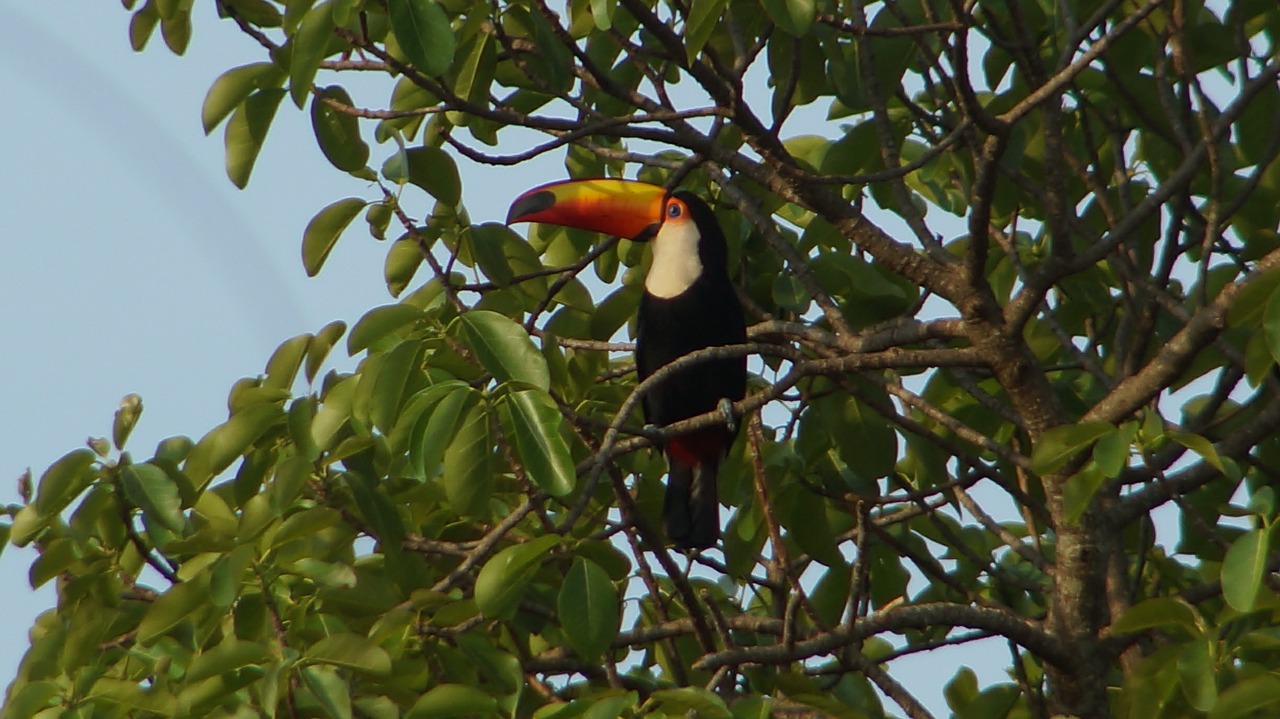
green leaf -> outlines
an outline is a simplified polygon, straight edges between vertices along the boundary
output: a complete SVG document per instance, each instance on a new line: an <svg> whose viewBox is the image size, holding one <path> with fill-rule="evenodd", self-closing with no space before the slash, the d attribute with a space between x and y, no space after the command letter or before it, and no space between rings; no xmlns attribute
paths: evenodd
<svg viewBox="0 0 1280 719"><path fill-rule="evenodd" d="M794 37L801 37L808 33L816 17L816 4L814 0L761 0L765 10L771 20L786 33Z"/></svg>
<svg viewBox="0 0 1280 719"><path fill-rule="evenodd" d="M273 62L260 62L237 67L225 72L214 81L206 95L202 108L201 119L205 135L209 134L256 90L279 87L285 75Z"/></svg>
<svg viewBox="0 0 1280 719"><path fill-rule="evenodd" d="M24 547L45 528L53 517L49 515L41 515L32 504L21 508L14 516L13 522L10 528L10 540L15 546Z"/></svg>
<svg viewBox="0 0 1280 719"><path fill-rule="evenodd" d="M776 276L773 283L773 300L782 308L797 312L803 313L810 304L812 297L793 273L783 272Z"/></svg>
<svg viewBox="0 0 1280 719"><path fill-rule="evenodd" d="M1053 428L1043 433L1034 446L1031 458L1033 469L1040 477L1050 474L1063 466L1078 453L1106 434L1117 430L1115 426L1105 422L1083 422Z"/></svg>
<svg viewBox="0 0 1280 719"><path fill-rule="evenodd" d="M560 541L557 535L544 535L531 541L506 548L496 554L486 563L477 576L474 589L476 606L486 618L511 618L520 600L524 598L525 587L539 569L544 558Z"/></svg>
<svg viewBox="0 0 1280 719"><path fill-rule="evenodd" d="M416 370L420 377L423 346L421 341L407 341L401 343L384 355L382 363L374 381L370 412L370 418L376 427L384 433L390 433L397 420L411 375Z"/></svg>
<svg viewBox="0 0 1280 719"><path fill-rule="evenodd" d="M195 486L202 487L211 479L223 471L237 458L243 455L249 447L270 427L284 417L283 408L275 403L260 403L246 408L233 415L229 420L208 432L190 451L183 468L185 473Z"/></svg>
<svg viewBox="0 0 1280 719"><path fill-rule="evenodd" d="M285 94L284 90L277 88L266 88L253 93L235 110L226 126L224 138L226 157L226 169L229 179L240 189L246 187L252 170L279 105Z"/></svg>
<svg viewBox="0 0 1280 719"><path fill-rule="evenodd" d="M461 516L478 516L484 514L493 487L493 444L490 432L490 420L486 406L482 402L473 405L462 420L443 455L443 484L449 502ZM434 468L426 465L424 456L424 468L429 474ZM433 422L428 431L433 436L435 427ZM424 445L429 438L424 437Z"/></svg>
<svg viewBox="0 0 1280 719"><path fill-rule="evenodd" d="M190 40L191 32L191 24L189 11L184 11L167 18L162 18L160 23L162 36L167 46L175 54L180 56L184 54Z"/></svg>
<svg viewBox="0 0 1280 719"><path fill-rule="evenodd" d="M356 587L358 581L354 570L348 564L328 562L312 558L304 558L286 566L287 570L300 576L308 579L322 587L333 589L352 589Z"/></svg>
<svg viewBox="0 0 1280 719"><path fill-rule="evenodd" d="M138 626L137 640L140 644L148 645L156 638L172 629L198 611L208 606L208 596L209 586L207 577L198 577L192 580L173 585L149 606Z"/></svg>
<svg viewBox="0 0 1280 719"><path fill-rule="evenodd" d="M429 193L432 197L449 206L457 206L461 200L461 181L456 164L451 156L442 149L434 147L418 147L405 150L403 154L407 167L409 182Z"/></svg>
<svg viewBox="0 0 1280 719"><path fill-rule="evenodd" d="M353 106L352 99L344 88L337 85L318 89L312 100L310 111L312 126L317 142L326 158L337 168L346 172L355 172L364 168L369 160L370 150L360 135L358 117L333 107L330 102L349 108Z"/></svg>
<svg viewBox="0 0 1280 719"><path fill-rule="evenodd" d="M376 480L359 472L350 472L345 475L349 487L359 509L365 520L372 529L376 539L383 545L382 550L385 555L398 550L399 545L405 534L404 524L396 507L392 502L385 490L380 490Z"/></svg>
<svg viewBox="0 0 1280 719"><path fill-rule="evenodd" d="M1280 677L1273 673L1267 673L1242 680L1223 691L1209 714L1209 719L1235 719L1248 716L1258 716L1255 711L1267 707L1273 707L1280 702Z"/></svg>
<svg viewBox="0 0 1280 719"><path fill-rule="evenodd" d="M140 396L131 392L123 397L113 419L112 436L112 445L118 450L123 450L143 410L143 404ZM101 452L101 453L104 457L106 452Z"/></svg>
<svg viewBox="0 0 1280 719"><path fill-rule="evenodd" d="M347 324L339 319L327 324L313 336L308 344L305 374L308 382L313 382L320 368L333 346L347 330Z"/></svg>
<svg viewBox="0 0 1280 719"><path fill-rule="evenodd" d="M523 242L522 238L509 228L499 223L487 223L470 227L469 233L472 255L482 272L498 286L505 287L511 283L515 274L504 247L508 243Z"/></svg>
<svg viewBox="0 0 1280 719"><path fill-rule="evenodd" d="M1252 279L1241 287L1228 313L1228 322L1230 327L1250 327L1262 323L1268 347L1274 346L1271 338L1280 335L1280 307L1274 307L1280 286L1280 269L1272 269ZM1268 132L1273 131L1268 120Z"/></svg>
<svg viewBox="0 0 1280 719"><path fill-rule="evenodd" d="M188 668L185 677L186 682L196 682L210 677L222 675L245 666L265 664L272 660L272 655L264 645L254 642L240 640L234 637L229 637L194 658Z"/></svg>
<svg viewBox="0 0 1280 719"><path fill-rule="evenodd" d="M1171 597L1157 597L1142 601L1132 607L1118 620L1111 626L1111 631L1116 634L1133 633L1155 628L1167 629L1174 628L1180 629L1190 636L1196 636L1200 631L1198 618L1195 609L1183 600Z"/></svg>
<svg viewBox="0 0 1280 719"><path fill-rule="evenodd" d="M34 501L35 511L42 517L51 517L59 513L74 499L90 485L96 474L92 469L95 459L94 453L88 449L77 449L68 453L53 463L42 475L38 483Z"/></svg>
<svg viewBox="0 0 1280 719"><path fill-rule="evenodd" d="M601 656L609 647L617 636L621 618L618 592L605 570L592 561L579 557L574 561L561 586L557 601L557 609L565 635L575 652L584 659L593 660Z"/></svg>
<svg viewBox="0 0 1280 719"><path fill-rule="evenodd" d="M62 688L54 681L42 680L36 681L21 682L16 681L11 684L10 693L4 706L5 717L36 717L41 710L52 706L56 706L55 701L62 693ZM65 716L59 707L57 714L53 715L58 717Z"/></svg>
<svg viewBox="0 0 1280 719"><path fill-rule="evenodd" d="M379 676L389 675L392 667L391 657L383 648L361 635L353 633L340 633L323 638L310 647L304 654L304 658L310 661L324 663L356 670Z"/></svg>
<svg viewBox="0 0 1280 719"><path fill-rule="evenodd" d="M1064 512L1068 523L1077 523L1091 505L1092 500L1107 478L1095 465L1090 464L1069 478L1064 487L1063 494Z"/></svg>
<svg viewBox="0 0 1280 719"><path fill-rule="evenodd" d="M558 429L564 422L564 417L546 392L537 388L510 392L503 397L502 406L508 412L510 428L514 436L517 453L530 478L545 491L556 497L562 497L573 491L575 484L574 463L568 447Z"/></svg>
<svg viewBox="0 0 1280 719"><path fill-rule="evenodd" d="M64 573L77 561L76 548L70 538L60 537L48 541L43 547L41 552L31 566L28 573L29 582L32 589L38 589L50 580Z"/></svg>
<svg viewBox="0 0 1280 719"><path fill-rule="evenodd" d="M594 24L599 30L607 31L612 28L613 20L613 15L616 10L616 0L590 0L590 8Z"/></svg>
<svg viewBox="0 0 1280 719"><path fill-rule="evenodd" d="M374 308L369 311L356 322L348 336L347 347L349 356L353 356L359 352L374 346L381 340L402 327L423 317L423 310L408 304L394 304Z"/></svg>
<svg viewBox="0 0 1280 719"><path fill-rule="evenodd" d="M448 719L453 717L488 716L498 712L498 703L494 697L476 688L460 684L441 684L433 688L419 698L405 716L405 719Z"/></svg>
<svg viewBox="0 0 1280 719"><path fill-rule="evenodd" d="M387 254L384 264L384 277L390 294L394 297L398 297L408 285L424 260L424 256L417 241L407 237L395 241L391 246Z"/></svg>
<svg viewBox="0 0 1280 719"><path fill-rule="evenodd" d="M292 387L298 371L313 339L312 335L305 333L288 339L279 345L268 361L265 371L267 376L262 386L275 389L288 390Z"/></svg>
<svg viewBox="0 0 1280 719"><path fill-rule="evenodd" d="M313 82L320 65L327 53L329 43L333 36L334 24L331 6L327 1L311 8L302 19L297 29L290 39L291 56L289 62L289 93L295 105L300 109L304 107L306 99L311 92Z"/></svg>
<svg viewBox="0 0 1280 719"><path fill-rule="evenodd" d="M410 462L418 477L435 476L450 441L454 439L461 423L471 415L471 411L479 398L479 393L461 381L455 381L429 387L408 400L404 414L410 413L417 404L419 418L411 429Z"/></svg>
<svg viewBox="0 0 1280 719"><path fill-rule="evenodd" d="M681 716L693 712L700 719L732 719L732 714L719 696L701 687L682 687L675 689L666 689L653 692L650 699L659 705L667 715Z"/></svg>
<svg viewBox="0 0 1280 719"><path fill-rule="evenodd" d="M131 48L136 52L142 52L160 19L154 3L149 2L131 16L128 32Z"/></svg>
<svg viewBox="0 0 1280 719"><path fill-rule="evenodd" d="M393 32L397 41L407 57L421 73L431 76L440 75L446 71L452 63L456 42L449 20L443 9L434 0L388 0L388 8Z"/></svg>
<svg viewBox="0 0 1280 719"><path fill-rule="evenodd" d="M1235 540L1226 553L1221 570L1222 594L1228 605L1237 611L1244 613L1253 611L1263 584L1267 569L1268 546L1271 527L1265 527L1251 530Z"/></svg>
<svg viewBox="0 0 1280 719"><path fill-rule="evenodd" d="M453 89L457 96L481 105L487 104L496 67L497 59L496 43L489 32L477 32L468 44L465 58L457 69Z"/></svg>
<svg viewBox="0 0 1280 719"><path fill-rule="evenodd" d="M549 371L545 360L537 350L523 327L509 318L495 312L484 310L474 310L460 315L457 320L462 329L463 338L483 367L500 382L515 380L525 382L545 391L550 387Z"/></svg>
<svg viewBox="0 0 1280 719"><path fill-rule="evenodd" d="M727 0L692 0L686 22L685 39L685 49L688 62L692 63L701 51L715 29L720 23Z"/></svg>
<svg viewBox="0 0 1280 719"><path fill-rule="evenodd" d="M1177 661L1179 680L1184 695L1192 706L1201 711L1207 711L1213 707L1218 697L1214 657L1214 648L1217 642L1217 637L1201 637L1184 645Z"/></svg>
<svg viewBox="0 0 1280 719"><path fill-rule="evenodd" d="M379 240L386 240L386 231L394 217L394 206L390 201L371 203L366 211L365 217L371 236Z"/></svg>
<svg viewBox="0 0 1280 719"><path fill-rule="evenodd" d="M1220 472L1234 479L1238 479L1239 475L1238 471L1233 462L1229 465L1223 460L1212 443L1204 437L1192 433L1177 431L1169 431L1166 436L1193 451Z"/></svg>
<svg viewBox="0 0 1280 719"><path fill-rule="evenodd" d="M308 275L313 277L317 275L340 236L359 212L365 207L366 203L363 199L352 197L336 201L319 211L308 224L304 231L302 247L302 261Z"/></svg>
<svg viewBox="0 0 1280 719"><path fill-rule="evenodd" d="M350 692L345 679L332 667L314 665L305 667L300 672L304 684L313 695L330 719L352 719Z"/></svg>
<svg viewBox="0 0 1280 719"><path fill-rule="evenodd" d="M180 494L176 482L162 469L152 464L144 463L125 466L121 472L121 481L126 497L143 511L147 518L174 532L181 532L185 527L186 519L182 512Z"/></svg>

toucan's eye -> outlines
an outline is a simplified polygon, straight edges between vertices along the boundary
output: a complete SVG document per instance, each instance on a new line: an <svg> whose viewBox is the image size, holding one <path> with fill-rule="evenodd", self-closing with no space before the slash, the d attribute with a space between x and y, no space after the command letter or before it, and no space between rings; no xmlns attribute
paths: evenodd
<svg viewBox="0 0 1280 719"><path fill-rule="evenodd" d="M683 214L683 207L677 202L673 202L667 205L667 215L668 219L675 219L680 218Z"/></svg>

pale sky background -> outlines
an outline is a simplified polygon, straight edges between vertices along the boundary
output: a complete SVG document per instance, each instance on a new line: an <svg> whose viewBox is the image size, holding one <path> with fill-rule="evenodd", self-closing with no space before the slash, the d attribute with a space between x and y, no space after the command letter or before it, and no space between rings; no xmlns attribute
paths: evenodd
<svg viewBox="0 0 1280 719"><path fill-rule="evenodd" d="M198 3L193 36L185 58L172 56L157 34L143 54L133 53L126 39L129 15L118 3L0 0L0 84L7 106L0 120L0 335L6 347L0 356L0 503L18 502L16 479L28 467L37 478L48 465L92 436L109 436L112 417L122 395L140 393L146 408L129 444L136 457L150 457L158 440L178 433L196 438L226 418L226 393L237 378L259 374L278 343L339 318L351 323L371 307L391 302L381 278L387 245L370 239L358 217L317 278L306 278L300 262L301 232L316 210L344 196L377 197L377 190L332 168L316 148L307 115L283 102L247 190L239 191L225 178L222 127L206 138L200 126L200 105L213 79L232 66L261 60L261 50L230 23L216 20L212 3ZM0 618L0 686L13 680L35 616L55 603L51 583L32 593L26 576L35 552L5 545L0 561L5 611ZM895 662L891 673L943 717L942 683L963 663L977 670L983 684L1005 680L1006 649L988 644L939 651ZM464 200L474 222L502 220L509 200L526 188L564 175L558 154L528 168L480 168L463 162ZM384 102L391 83L375 77L371 106ZM387 149L373 146L375 168ZM341 344L332 361L346 361Z"/></svg>

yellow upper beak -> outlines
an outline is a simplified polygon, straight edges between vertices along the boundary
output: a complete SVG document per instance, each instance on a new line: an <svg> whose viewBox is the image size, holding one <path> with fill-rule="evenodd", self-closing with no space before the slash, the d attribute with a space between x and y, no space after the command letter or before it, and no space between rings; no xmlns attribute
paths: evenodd
<svg viewBox="0 0 1280 719"><path fill-rule="evenodd" d="M512 203L506 222L536 222L585 229L634 240L647 240L657 229L663 218L663 207L667 192L664 188L644 182L618 179L589 179L564 181L543 185L523 193Z"/></svg>

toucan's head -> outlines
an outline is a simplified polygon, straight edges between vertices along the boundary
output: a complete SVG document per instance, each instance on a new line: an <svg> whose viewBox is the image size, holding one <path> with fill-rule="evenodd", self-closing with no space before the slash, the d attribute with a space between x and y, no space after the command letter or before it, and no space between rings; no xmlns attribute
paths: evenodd
<svg viewBox="0 0 1280 719"><path fill-rule="evenodd" d="M727 249L723 234L711 210L700 198L686 191L669 192L658 185L622 179L591 179L550 183L525 192L514 201L508 213L507 223L536 222L586 229L638 241L652 241L653 261L645 281L646 291L658 297L673 297L682 293L700 279L727 280Z"/></svg>

